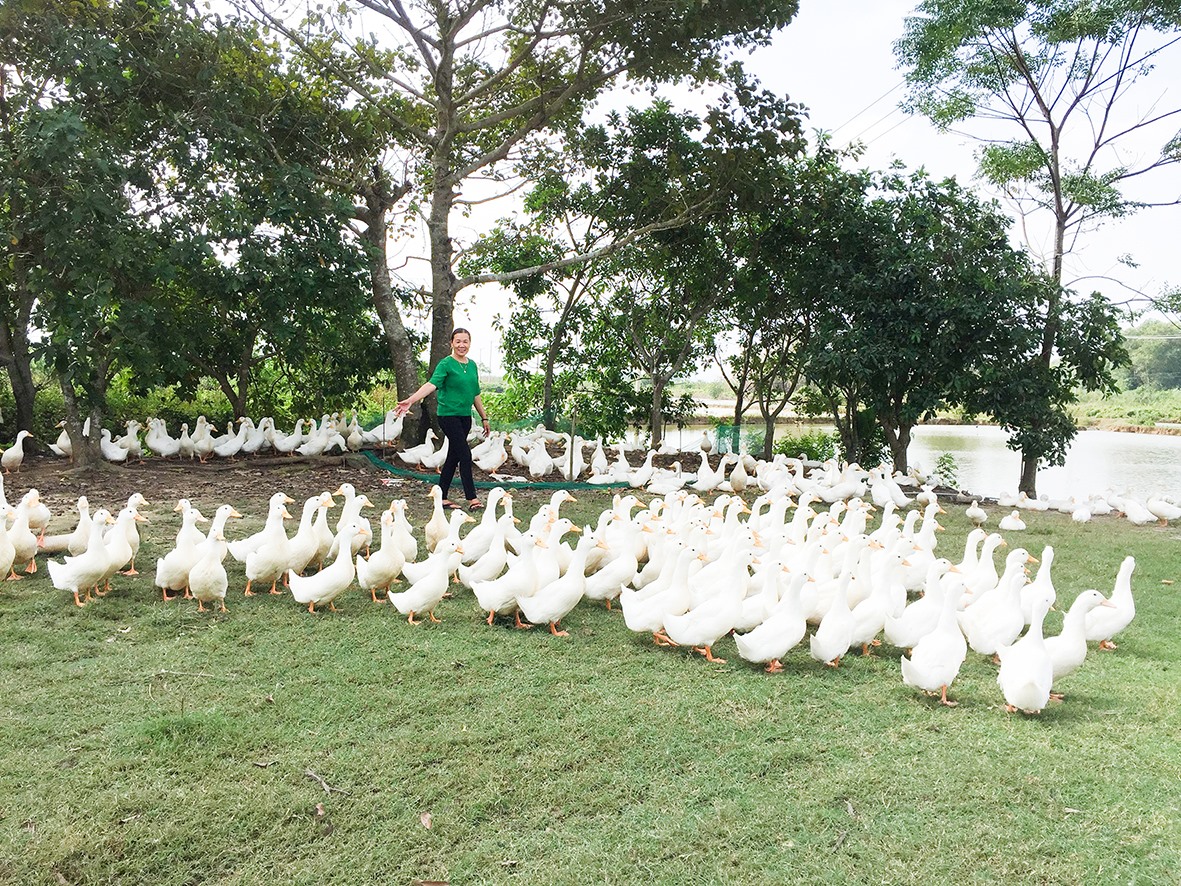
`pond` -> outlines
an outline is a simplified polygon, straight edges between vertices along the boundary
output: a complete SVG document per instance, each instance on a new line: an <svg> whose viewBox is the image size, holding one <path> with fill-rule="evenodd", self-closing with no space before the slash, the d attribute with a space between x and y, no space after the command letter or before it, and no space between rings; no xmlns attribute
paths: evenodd
<svg viewBox="0 0 1181 886"><path fill-rule="evenodd" d="M1150 495L1163 494L1181 498L1181 436L1133 433L1096 430L1081 430L1071 445L1064 467L1043 468L1038 474L1038 492L1053 499L1086 496L1113 490L1143 500ZM990 426L931 425L914 429L909 456L912 464L931 469L942 452L953 454L959 469L959 487L986 497L1016 491L1020 472L1020 456L1005 446L1007 435L1001 428ZM695 448L705 425L668 430L672 440L687 448Z"/></svg>

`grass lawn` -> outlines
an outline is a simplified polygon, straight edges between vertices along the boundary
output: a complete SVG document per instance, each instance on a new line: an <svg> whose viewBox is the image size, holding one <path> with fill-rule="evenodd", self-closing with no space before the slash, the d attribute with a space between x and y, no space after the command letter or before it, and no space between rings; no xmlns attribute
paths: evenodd
<svg viewBox="0 0 1181 886"><path fill-rule="evenodd" d="M113 594L80 610L38 576L0 586L0 883L289 883L622 884L941 883L1177 883L1181 864L1181 564L1178 531L1105 519L1078 527L1059 514L1031 515L1027 533L1008 536L1037 556L1052 543L1060 610L1088 586L1109 592L1123 556L1137 556L1133 586L1139 613L1113 653L1096 653L1060 687L1068 697L1036 717L1005 714L994 667L972 652L950 692L960 706L950 710L901 683L897 650L883 645L878 658L847 657L836 671L810 660L805 640L772 676L742 661L728 637L714 647L729 663L720 666L629 633L619 614L585 602L563 621L570 638L485 624L471 594L461 589L438 608L443 623L412 627L391 608L350 591L338 612L312 616L288 597L241 598L242 570L233 560L228 614L198 613L193 602L161 603L150 578L178 523L164 502L141 552L139 578L117 578ZM968 526L958 506L944 518L939 551L958 561ZM609 495L590 491L563 513L587 524L609 503ZM1051 613L1046 633L1058 631L1061 612ZM366 490L380 509L390 494ZM416 526L427 516L416 491Z"/></svg>

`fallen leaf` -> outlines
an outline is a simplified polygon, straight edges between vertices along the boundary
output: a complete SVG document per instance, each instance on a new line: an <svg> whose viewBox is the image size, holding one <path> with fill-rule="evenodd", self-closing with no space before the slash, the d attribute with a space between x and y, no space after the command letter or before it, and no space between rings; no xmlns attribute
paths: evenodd
<svg viewBox="0 0 1181 886"><path fill-rule="evenodd" d="M317 819L322 818L326 815L326 811L324 807L323 803L317 803L314 808L314 814Z"/></svg>
<svg viewBox="0 0 1181 886"><path fill-rule="evenodd" d="M118 633L125 634L129 633L131 629L131 627L129 626L118 630Z"/></svg>
<svg viewBox="0 0 1181 886"><path fill-rule="evenodd" d="M274 702L273 694L268 694L264 700L268 703L273 704Z"/></svg>
<svg viewBox="0 0 1181 886"><path fill-rule="evenodd" d="M431 812L427 811L421 813L419 817L422 825L425 829L430 829L432 825L432 817Z"/></svg>
<svg viewBox="0 0 1181 886"><path fill-rule="evenodd" d="M280 761L276 760L263 762L261 761L252 761L252 765L261 768L268 768L271 766L275 765Z"/></svg>
<svg viewBox="0 0 1181 886"><path fill-rule="evenodd" d="M1065 807L1064 810L1067 814L1078 813L1082 813L1083 810L1071 808L1069 807Z"/></svg>
<svg viewBox="0 0 1181 886"><path fill-rule="evenodd" d="M1174 584L1174 580L1162 580L1160 584L1170 586Z"/></svg>

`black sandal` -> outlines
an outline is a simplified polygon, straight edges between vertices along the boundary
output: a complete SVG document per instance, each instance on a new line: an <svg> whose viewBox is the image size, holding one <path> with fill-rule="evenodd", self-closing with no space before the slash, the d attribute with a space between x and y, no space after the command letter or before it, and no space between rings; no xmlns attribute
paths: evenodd
<svg viewBox="0 0 1181 886"><path fill-rule="evenodd" d="M473 499L469 501L468 506L469 510L482 510L484 507L482 503L477 499Z"/></svg>
<svg viewBox="0 0 1181 886"><path fill-rule="evenodd" d="M454 510L461 510L461 507L448 500L444 499L442 502L442 508L449 511Z"/></svg>

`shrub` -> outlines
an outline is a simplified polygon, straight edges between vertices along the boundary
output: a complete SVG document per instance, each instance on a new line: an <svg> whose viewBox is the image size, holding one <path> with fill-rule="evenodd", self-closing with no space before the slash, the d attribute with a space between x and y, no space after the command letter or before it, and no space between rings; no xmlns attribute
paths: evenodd
<svg viewBox="0 0 1181 886"><path fill-rule="evenodd" d="M818 430L811 430L800 434L790 435L774 440L773 452L812 461L824 461L835 457L839 439L836 434Z"/></svg>

